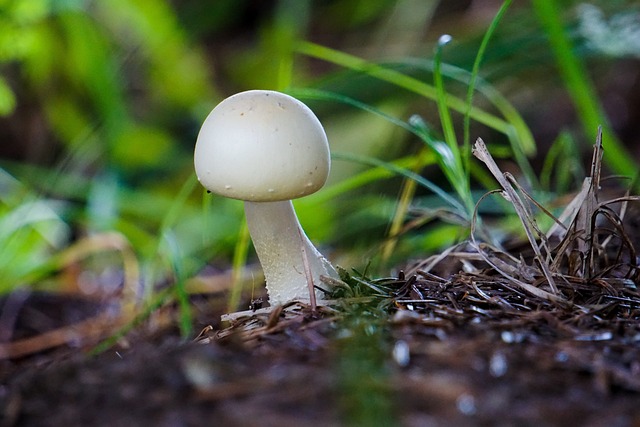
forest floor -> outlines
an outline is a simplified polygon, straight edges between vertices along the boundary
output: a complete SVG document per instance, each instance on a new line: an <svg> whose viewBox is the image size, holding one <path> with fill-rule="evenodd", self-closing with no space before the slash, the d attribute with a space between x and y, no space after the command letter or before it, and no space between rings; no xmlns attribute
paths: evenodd
<svg viewBox="0 0 640 427"><path fill-rule="evenodd" d="M576 328L544 308L524 315L503 313L504 307L485 302L452 309L443 306L439 315L424 315L419 303L394 309L379 332L343 327L348 321L323 308L314 313L308 307L276 318L261 314L226 329L211 329L196 341L184 342L173 329L158 329L151 335L139 329L102 354L89 355L80 348L67 347L0 363L2 378L0 393L4 426L127 426L138 425L173 426L209 425L232 426L285 426L382 425L433 426L640 426L640 351L637 312L633 325L603 317L597 327ZM42 313L51 303L35 297L25 311ZM78 301L67 301L63 312L68 320L78 316Z"/></svg>
<svg viewBox="0 0 640 427"><path fill-rule="evenodd" d="M16 292L0 301L0 406L3 426L301 426L529 426L640 427L640 268L635 248L640 247L640 224L636 197L618 196L605 200L594 180L576 201L571 226L546 240L498 249L470 240L438 255L407 266L397 277L373 280L344 274L342 292L331 305L314 307L302 304L270 310L256 308L230 322L221 322L225 297L222 293L192 297L197 339L179 339L176 306L161 307L104 351L92 352L97 338L78 326L107 308L72 296ZM64 343L44 351L32 351L18 344L51 338L58 327L68 331ZM523 226L534 231L534 223L520 211Z"/></svg>

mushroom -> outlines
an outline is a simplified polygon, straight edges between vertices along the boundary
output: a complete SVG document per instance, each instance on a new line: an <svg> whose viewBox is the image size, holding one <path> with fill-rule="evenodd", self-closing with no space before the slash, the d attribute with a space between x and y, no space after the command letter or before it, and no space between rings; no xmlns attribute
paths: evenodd
<svg viewBox="0 0 640 427"><path fill-rule="evenodd" d="M327 137L319 120L307 106L291 96L274 91L252 90L236 94L224 100L214 108L205 120L197 138L194 157L196 175L203 186L215 194L243 201L248 228L264 273L271 306L295 300L315 301L324 297L321 291L310 292L315 287L322 287L320 275L338 278L335 269L313 245L304 232L296 216L291 199L299 198L315 192L325 184L330 168L330 155Z"/></svg>

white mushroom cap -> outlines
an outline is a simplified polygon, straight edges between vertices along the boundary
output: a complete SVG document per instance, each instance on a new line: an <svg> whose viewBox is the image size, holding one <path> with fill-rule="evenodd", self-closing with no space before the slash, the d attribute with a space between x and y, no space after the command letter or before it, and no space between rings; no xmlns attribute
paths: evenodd
<svg viewBox="0 0 640 427"><path fill-rule="evenodd" d="M203 186L212 192L226 197L255 202L289 200L313 193L323 186L328 176L330 167L330 155L327 137L319 120L307 106L293 97L275 91L253 90L236 94L224 100L213 109L204 122L198 136L194 154L196 175Z"/></svg>

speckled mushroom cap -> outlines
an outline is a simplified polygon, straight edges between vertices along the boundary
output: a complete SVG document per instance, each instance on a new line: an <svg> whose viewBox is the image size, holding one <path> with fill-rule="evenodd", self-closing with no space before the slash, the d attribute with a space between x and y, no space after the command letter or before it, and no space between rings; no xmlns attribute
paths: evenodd
<svg viewBox="0 0 640 427"><path fill-rule="evenodd" d="M213 109L204 122L197 138L194 157L196 175L203 186L214 193L231 198L255 202L288 200L314 193L325 184L330 168L330 155L327 137L319 120L307 106L293 97L275 91L253 90L236 94L224 100Z"/></svg>

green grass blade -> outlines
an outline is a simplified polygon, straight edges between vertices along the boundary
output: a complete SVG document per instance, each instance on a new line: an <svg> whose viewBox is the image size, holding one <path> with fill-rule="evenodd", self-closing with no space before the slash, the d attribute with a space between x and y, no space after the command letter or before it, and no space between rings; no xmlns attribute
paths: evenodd
<svg viewBox="0 0 640 427"><path fill-rule="evenodd" d="M500 113L505 119L509 123L510 127L505 135L508 137L512 144L518 147L527 155L533 155L536 151L536 146L535 141L528 126L522 117L516 109L496 88L477 75L474 85L474 90L483 95ZM441 64L441 70L442 74L447 77L469 86L472 79L472 73L459 67L449 64ZM433 73L434 67L434 61L429 59L415 58L408 58L395 65L407 66L425 70ZM395 64L387 64L391 67Z"/></svg>
<svg viewBox="0 0 640 427"><path fill-rule="evenodd" d="M174 274L173 294L178 303L179 310L178 315L178 324L181 332L181 336L186 339L191 336L193 328L193 317L188 294L185 287L186 280L188 277L185 273L183 266L183 261L184 257L181 251L180 246L175 237L169 230L163 236L163 242Z"/></svg>
<svg viewBox="0 0 640 427"><path fill-rule="evenodd" d="M377 65L357 57L309 42L304 41L297 44L296 49L298 53L339 65L352 70L361 72L381 80L388 82L429 99L433 100L437 99L437 92L433 86L397 71ZM471 118L506 135L510 132L511 126L507 121L476 107L472 107L469 114ZM462 113L466 111L467 106L465 101L457 97L450 95L446 98L446 105L453 110Z"/></svg>
<svg viewBox="0 0 640 427"><path fill-rule="evenodd" d="M470 124L470 111L473 104L473 97L475 92L481 64L490 39L494 33L499 24L513 0L505 0L498 12L492 21L484 35L477 53L473 64L466 98L467 108L464 114L463 121L463 160L464 168L467 173L467 179L469 179L469 165L471 157Z"/></svg>
<svg viewBox="0 0 640 427"><path fill-rule="evenodd" d="M496 108L504 116L505 120L474 106L469 106L467 102L450 94L446 96L445 103L447 107L462 114L468 114L470 118L495 130L505 135L511 143L515 158L521 168L531 182L535 182L535 176L525 156L536 152L535 142L529 129L524 121L517 111L500 93L488 84L477 77L477 88ZM436 102L438 95L435 87L394 69L372 63L352 55L309 42L304 41L298 43L296 47L298 53L339 65L348 69L364 73L380 80L385 81ZM471 80L470 72L444 64L442 68L443 74L468 84ZM433 69L433 66L429 67L429 61L406 61L407 64L418 64L425 68Z"/></svg>
<svg viewBox="0 0 640 427"><path fill-rule="evenodd" d="M167 230L175 225L179 219L189 197L193 192L197 186L198 182L195 173L191 173L185 181L170 207L163 218L160 228L161 232Z"/></svg>
<svg viewBox="0 0 640 427"><path fill-rule="evenodd" d="M460 158L460 153L456 145L454 149L447 143L433 136L426 122L419 115L413 115L409 120L410 124L414 127L415 131L423 142L434 152L441 170L444 174L451 185L456 191L461 199L469 198L468 191L465 190L465 174L461 167ZM457 142L453 141L454 145Z"/></svg>
<svg viewBox="0 0 640 427"><path fill-rule="evenodd" d="M342 103L376 115L401 128L418 136L413 127L404 121L390 115L370 105L341 94L325 90L306 88L293 88L285 91L290 95L300 99L329 101Z"/></svg>
<svg viewBox="0 0 640 427"><path fill-rule="evenodd" d="M450 113L447 103L448 94L445 90L443 77L441 71L441 65L442 51L445 45L451 41L451 35L444 35L439 38L434 60L434 71L433 76L437 94L436 102L446 145L438 144L438 140L431 143L442 158L442 165L451 185L456 191L458 195L465 205L468 219L472 214L474 205L470 190L468 175L464 168L458 143Z"/></svg>
<svg viewBox="0 0 640 427"><path fill-rule="evenodd" d="M189 197L195 189L198 183L195 174L191 174L185 181L167 212L162 219L155 251L156 253L165 255L173 273L174 283L172 287L174 290L174 296L178 302L179 312L179 325L183 338L188 337L192 331L193 320L188 296L185 286L186 280L194 272L190 271L185 271L184 264L185 258L180 243L174 234L172 230L179 219ZM151 290L147 290L147 298Z"/></svg>
<svg viewBox="0 0 640 427"><path fill-rule="evenodd" d="M386 167L380 166L375 166L352 177L331 185L310 197L314 203L322 203L377 181L394 177L399 174ZM435 156L431 153L425 153L422 157L411 155L389 162L393 167L405 170L413 170L420 164L427 166L436 163ZM350 161L350 158L344 158L344 155L340 153L332 153L332 160L343 160ZM303 198L299 203L305 203ZM372 166L369 162L367 166Z"/></svg>
<svg viewBox="0 0 640 427"><path fill-rule="evenodd" d="M383 168L398 175L415 181L420 185L431 191L439 197L448 205L464 216L466 212L465 207L456 199L432 182L418 174L407 169L400 167L395 164L367 156L364 156L351 153L339 153L333 152L332 157L338 160L350 161L371 166Z"/></svg>
<svg viewBox="0 0 640 427"><path fill-rule="evenodd" d="M233 312L239 310L243 290L244 278L243 274L246 264L251 240L249 231L245 218L241 225L234 250L232 262L232 286L228 301L227 308L228 312Z"/></svg>
<svg viewBox="0 0 640 427"><path fill-rule="evenodd" d="M459 149L455 131L447 103L447 99L448 95L445 90L443 78L441 71L441 65L442 51L445 45L451 41L451 36L447 35L442 35L438 42L434 59L435 67L433 77L436 90L436 102L438 109L443 133L445 141L448 144L454 159L459 159Z"/></svg>
<svg viewBox="0 0 640 427"><path fill-rule="evenodd" d="M634 176L638 169L638 165L634 158L613 133L608 119L602 107L598 101L598 97L585 69L575 54L571 43L562 26L561 16L558 12L559 8L558 1L550 0L533 0L533 5L538 18L547 34L549 42L555 57L556 63L579 116L585 133L594 144L599 126L602 126L603 140L607 154L604 160L615 172L629 176Z"/></svg>

